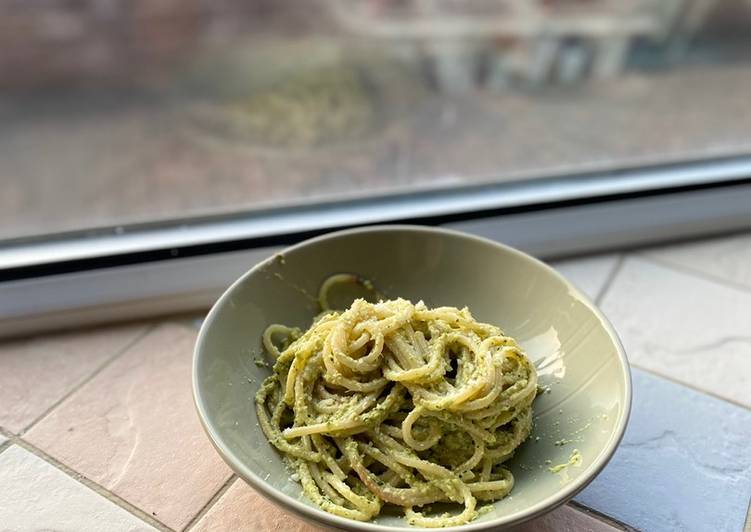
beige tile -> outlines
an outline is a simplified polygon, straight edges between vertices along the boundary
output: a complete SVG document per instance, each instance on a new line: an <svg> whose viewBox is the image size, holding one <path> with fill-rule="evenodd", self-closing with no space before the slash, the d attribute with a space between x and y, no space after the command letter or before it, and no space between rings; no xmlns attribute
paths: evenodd
<svg viewBox="0 0 751 532"><path fill-rule="evenodd" d="M111 532L137 532L155 530L149 525L36 456L17 446L13 446L0 454L0 529L13 532L50 531L98 532L104 530Z"/></svg>
<svg viewBox="0 0 751 532"><path fill-rule="evenodd" d="M26 435L30 441L61 461L173 528L180 529L199 511L230 476L230 472L213 449L201 428L191 398L191 361L196 332L184 326L169 324L159 327L150 333L69 398Z"/></svg>
<svg viewBox="0 0 751 532"><path fill-rule="evenodd" d="M575 285L591 299L594 301L604 286L610 274L613 270L617 262L617 255L603 255L601 256L587 257L554 262L550 264Z"/></svg>
<svg viewBox="0 0 751 532"><path fill-rule="evenodd" d="M128 325L111 327L4 342L0 344L0 426L18 434L110 358L118 353L144 331L146 325Z"/></svg>
<svg viewBox="0 0 751 532"><path fill-rule="evenodd" d="M627 259L603 300L602 307L615 326L623 341L630 361L635 365L678 380L751 407L751 293L740 289L736 289L638 258Z"/></svg>
<svg viewBox="0 0 751 532"><path fill-rule="evenodd" d="M551 512L541 517L511 528L511 532L621 532L622 528L617 528L576 508L566 505Z"/></svg>
<svg viewBox="0 0 751 532"><path fill-rule="evenodd" d="M236 480L214 505L198 522L191 532L255 532L276 531L299 532L318 532L326 529L308 523L288 512L284 511L260 495L242 480Z"/></svg>
<svg viewBox="0 0 751 532"><path fill-rule="evenodd" d="M751 288L751 234L746 234L728 237L718 238L664 247L645 251L643 254L666 263L677 265L746 286Z"/></svg>

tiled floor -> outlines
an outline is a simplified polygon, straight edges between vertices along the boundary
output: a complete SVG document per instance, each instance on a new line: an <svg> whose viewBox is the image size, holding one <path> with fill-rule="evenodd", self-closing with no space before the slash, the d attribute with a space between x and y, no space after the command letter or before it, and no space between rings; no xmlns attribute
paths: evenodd
<svg viewBox="0 0 751 532"><path fill-rule="evenodd" d="M23 431L48 410L110 360L119 354L144 332L145 326L106 327L91 331L51 335L41 338L11 342L0 345L0 404L10 407L0 409L0 426L16 433Z"/></svg>
<svg viewBox="0 0 751 532"><path fill-rule="evenodd" d="M132 514L83 485L37 456L14 444L0 456L0 495L2 520L0 526L4 530L62 530L93 531L102 530L103 526L108 530L121 532L150 531L155 529Z"/></svg>
<svg viewBox="0 0 751 532"><path fill-rule="evenodd" d="M310 525L276 509L230 472L207 443L192 408L189 385L191 351L196 332L190 321L184 319L152 324L119 326L0 344L0 530L156 530L168 531L317 530ZM571 504L517 528L516 532L611 532L615 530L739 532L751 530L747 521L751 484L751 235L742 235L708 241L561 262L554 265L602 307L622 337L634 369L634 401L631 422L623 442L610 464Z"/></svg>
<svg viewBox="0 0 751 532"><path fill-rule="evenodd" d="M616 325L632 364L736 402L751 408L751 292L679 271L641 257L626 257L619 273L601 302L602 309Z"/></svg>
<svg viewBox="0 0 751 532"><path fill-rule="evenodd" d="M626 522L641 530L678 530L687 532L720 531L741 531L744 522L751 488L751 454L748 450L748 443L751 439L751 411L715 398L708 398L700 393L675 383L668 383L639 369L633 369L634 393L630 422L624 439L608 467L576 498L578 502Z"/></svg>
<svg viewBox="0 0 751 532"><path fill-rule="evenodd" d="M230 477L230 471L204 436L194 410L190 389L191 361L190 356L197 332L180 325L166 324L158 327L132 346L127 355L118 358L98 375L76 391L25 435L25 439L55 458L105 488L142 509L175 530L182 530L200 508L204 506Z"/></svg>

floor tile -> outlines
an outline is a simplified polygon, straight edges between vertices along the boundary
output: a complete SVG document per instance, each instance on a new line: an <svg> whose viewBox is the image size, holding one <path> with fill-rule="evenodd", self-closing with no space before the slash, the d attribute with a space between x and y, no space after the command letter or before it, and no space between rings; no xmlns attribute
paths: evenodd
<svg viewBox="0 0 751 532"><path fill-rule="evenodd" d="M566 505L553 511L541 517L520 525L511 528L509 532L620 532L622 528L617 528L581 510Z"/></svg>
<svg viewBox="0 0 751 532"><path fill-rule="evenodd" d="M204 312L194 317L190 320L190 324L198 330L200 330L201 326L202 326L207 314L208 313Z"/></svg>
<svg viewBox="0 0 751 532"><path fill-rule="evenodd" d="M644 531L733 532L742 530L751 493L751 455L748 451L748 443L751 439L751 411L638 370L633 369L634 390L632 414L625 437L611 462L595 480L576 499L581 503Z"/></svg>
<svg viewBox="0 0 751 532"><path fill-rule="evenodd" d="M200 426L191 398L191 361L196 332L185 326L169 324L161 326L150 333L69 398L26 435L30 441L61 461L173 528L180 529L199 511L230 476L229 471L212 447Z"/></svg>
<svg viewBox="0 0 751 532"><path fill-rule="evenodd" d="M617 255L604 255L600 256L588 257L552 262L551 265L575 285L591 299L594 301L602 289L617 262Z"/></svg>
<svg viewBox="0 0 751 532"><path fill-rule="evenodd" d="M260 495L242 480L237 479L215 504L198 522L189 532L257 532L275 531L296 532L318 532L326 529L308 523L288 512L284 511Z"/></svg>
<svg viewBox="0 0 751 532"><path fill-rule="evenodd" d="M694 270L746 286L751 288L751 233L726 237L717 238L668 246L647 250L643 254L661 261Z"/></svg>
<svg viewBox="0 0 751 532"><path fill-rule="evenodd" d="M16 532L35 531L55 531L98 532L104 530L111 532L129 532L154 531L152 527L36 456L17 446L13 446L0 454L0 529Z"/></svg>
<svg viewBox="0 0 751 532"><path fill-rule="evenodd" d="M603 299L601 306L614 325L622 339L630 361L635 365L665 375L751 407L751 293L688 274L639 258L628 258Z"/></svg>
<svg viewBox="0 0 751 532"><path fill-rule="evenodd" d="M263 497L241 480L236 480L208 512L200 519L190 532L268 532L281 530L296 532L316 532L326 530L308 523L288 512L284 511ZM570 506L564 506L542 517L511 529L512 532L617 532L621 530Z"/></svg>
<svg viewBox="0 0 751 532"><path fill-rule="evenodd" d="M17 433L24 429L109 359L118 353L144 331L145 325L128 325L101 328L0 343L0 421L0 426Z"/></svg>

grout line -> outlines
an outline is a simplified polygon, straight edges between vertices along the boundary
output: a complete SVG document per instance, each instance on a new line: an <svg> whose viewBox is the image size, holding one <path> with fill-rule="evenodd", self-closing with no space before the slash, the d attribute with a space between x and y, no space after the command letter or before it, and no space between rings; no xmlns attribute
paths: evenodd
<svg viewBox="0 0 751 532"><path fill-rule="evenodd" d="M6 450L11 447L12 443L13 442L9 439L1 444L0 445L0 454L1 454Z"/></svg>
<svg viewBox="0 0 751 532"><path fill-rule="evenodd" d="M162 317L161 323L166 323L178 325L185 327L194 332L198 331L200 329L194 325L197 319L204 320L209 312L210 308L200 310L195 310L180 312Z"/></svg>
<svg viewBox="0 0 751 532"><path fill-rule="evenodd" d="M679 385L686 387L695 391L729 403L747 410L751 410L751 406L738 402L737 400L718 395L714 392L702 389L690 383L682 381L671 376L663 374L649 368L644 367L637 363L629 361L629 365L650 374L664 379ZM703 275L688 268L675 267L671 264L666 264L661 261L646 257L639 252L630 254L642 260L649 261L670 269L676 269L682 273L697 276L709 281L714 282L736 289L742 289L745 291L751 291L748 287L726 283L721 280L707 275ZM625 254L620 256L608 279L595 300L596 304L600 306L604 297L622 268L626 258Z"/></svg>
<svg viewBox="0 0 751 532"><path fill-rule="evenodd" d="M655 257L643 252L638 252L633 254L640 259L660 266L669 269L688 275L702 279L724 287L742 291L746 293L751 292L751 287L740 283L729 280L719 276L707 273L697 269L679 264L663 259Z"/></svg>
<svg viewBox="0 0 751 532"><path fill-rule="evenodd" d="M743 527L743 532L751 532L751 497L749 500L749 505L747 513L747 515L744 528Z"/></svg>
<svg viewBox="0 0 751 532"><path fill-rule="evenodd" d="M125 510L154 527L162 532L174 532L174 530L144 511L136 507L124 499L113 493L94 481L77 472L37 447L17 436L12 436L12 442L61 471L76 481L82 484L115 505Z"/></svg>
<svg viewBox="0 0 751 532"><path fill-rule="evenodd" d="M672 376L666 375L652 369L644 367L637 363L629 362L629 365L651 375L690 389L697 392L731 404L746 410L751 410L751 406L738 402L737 400L718 395L717 393L700 388L695 385L678 379Z"/></svg>
<svg viewBox="0 0 751 532"><path fill-rule="evenodd" d="M175 319L166 319L161 323L166 323L179 326L186 329L191 332L195 334L199 332L199 328L194 325L193 320L184 319L177 318Z"/></svg>
<svg viewBox="0 0 751 532"><path fill-rule="evenodd" d="M118 358L129 350L157 327L160 323L153 323L146 326L144 330L106 360L90 374L76 384L66 393L29 424L19 432L19 436L24 434L30 430L65 401L92 380Z"/></svg>
<svg viewBox="0 0 751 532"><path fill-rule="evenodd" d="M214 505L238 478L234 473L230 477L188 523L183 529L184 532L188 531L200 521L200 520Z"/></svg>
<svg viewBox="0 0 751 532"><path fill-rule="evenodd" d="M616 261L608 275L605 282L596 295L594 299L595 303L599 308L604 297L611 287L616 277L617 277L621 270L625 261L626 255L621 253L617 258Z"/></svg>
<svg viewBox="0 0 751 532"><path fill-rule="evenodd" d="M603 522L615 528L619 528L627 532L639 532L639 529L618 520L608 515L576 501L571 499L567 504L577 510L587 514L591 517Z"/></svg>

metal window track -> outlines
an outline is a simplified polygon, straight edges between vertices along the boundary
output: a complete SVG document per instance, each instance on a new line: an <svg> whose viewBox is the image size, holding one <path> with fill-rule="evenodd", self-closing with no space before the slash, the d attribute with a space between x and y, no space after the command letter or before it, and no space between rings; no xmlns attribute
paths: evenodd
<svg viewBox="0 0 751 532"><path fill-rule="evenodd" d="M483 185L294 206L166 224L133 226L118 234L112 228L84 234L68 234L0 246L0 337L81 324L143 317L206 308L228 284L256 262L288 244L332 230L377 223L420 223L450 227L493 238L544 258L630 246L751 227L751 157L730 158Z"/></svg>

